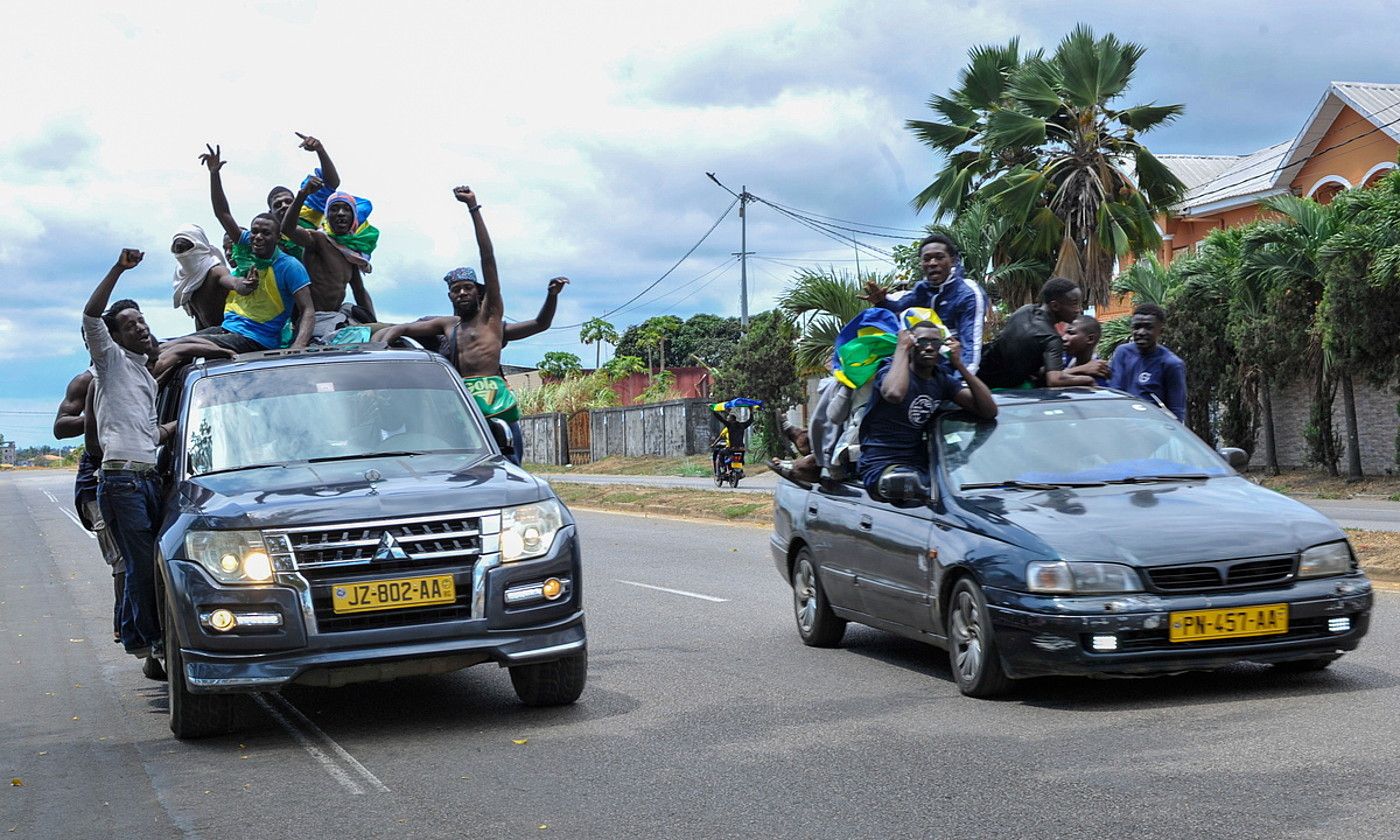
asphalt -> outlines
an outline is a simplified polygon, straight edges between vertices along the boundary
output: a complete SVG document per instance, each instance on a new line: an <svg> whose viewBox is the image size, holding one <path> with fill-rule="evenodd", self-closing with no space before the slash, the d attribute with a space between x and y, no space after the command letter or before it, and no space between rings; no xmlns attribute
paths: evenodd
<svg viewBox="0 0 1400 840"><path fill-rule="evenodd" d="M147 681L110 640L110 583L93 542L67 516L71 475L42 473L0 476L0 832L37 838L291 836L306 838L414 837L919 838L924 837L1393 837L1400 810L1394 779L1400 777L1400 664L1391 653L1400 641L1399 594L1379 593L1372 632L1361 648L1322 673L1294 677L1247 664L1212 673L1129 681L1037 680L1000 702L967 700L953 686L943 653L870 629L852 628L838 650L806 649L793 628L790 590L773 569L765 529L614 514L578 513L585 553L591 672L580 703L564 709L529 710L516 703L506 671L485 665L454 674L332 689L294 689L247 704L236 735L179 743L168 732L163 685Z"/></svg>
<svg viewBox="0 0 1400 840"><path fill-rule="evenodd" d="M1345 528L1391 531L1400 531L1400 503L1381 499L1361 499L1339 500L1296 498L1301 502L1328 516ZM712 479L705 477L603 475L586 474L552 473L541 476L551 481L590 484L624 484L651 487L690 489L716 489ZM743 480L738 488L722 488L722 492L771 493L781 479L770 471Z"/></svg>

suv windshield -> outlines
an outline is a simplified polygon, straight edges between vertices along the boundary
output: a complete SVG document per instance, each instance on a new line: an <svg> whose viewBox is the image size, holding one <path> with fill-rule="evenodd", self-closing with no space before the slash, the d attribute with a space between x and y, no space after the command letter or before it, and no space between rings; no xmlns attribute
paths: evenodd
<svg viewBox="0 0 1400 840"><path fill-rule="evenodd" d="M1068 484L1137 481L1165 481L1227 475L1232 473L1217 454L1177 421L1156 408L1133 400L1063 400L1016 405L1001 405L996 421L978 421L954 414L942 420L939 429L940 460L954 491L979 486Z"/></svg>
<svg viewBox="0 0 1400 840"><path fill-rule="evenodd" d="M192 475L295 462L342 459L393 453L486 453L490 449L452 374L436 362L355 362L281 366L213 375L196 382L186 412L186 450Z"/></svg>

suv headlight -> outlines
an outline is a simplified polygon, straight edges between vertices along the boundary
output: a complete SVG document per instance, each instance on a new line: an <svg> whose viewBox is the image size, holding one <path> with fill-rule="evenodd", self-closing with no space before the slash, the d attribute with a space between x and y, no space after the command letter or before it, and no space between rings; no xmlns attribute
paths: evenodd
<svg viewBox="0 0 1400 840"><path fill-rule="evenodd" d="M260 584L270 582L274 576L274 568L259 531L190 531L185 538L185 550L188 558L198 563L218 581L227 584Z"/></svg>
<svg viewBox="0 0 1400 840"><path fill-rule="evenodd" d="M1026 573L1027 587L1032 592L1056 594L1107 594L1143 591L1140 577L1133 568L1121 564L1090 562L1057 561L1035 561L1028 564Z"/></svg>
<svg viewBox="0 0 1400 840"><path fill-rule="evenodd" d="M1352 553L1346 540L1308 548L1302 552L1299 565L1298 578L1304 578L1343 574L1351 571L1353 563Z"/></svg>
<svg viewBox="0 0 1400 840"><path fill-rule="evenodd" d="M557 500L549 499L539 502L502 509L500 548L503 563L541 556L548 552L558 531L562 528L564 519L561 507Z"/></svg>

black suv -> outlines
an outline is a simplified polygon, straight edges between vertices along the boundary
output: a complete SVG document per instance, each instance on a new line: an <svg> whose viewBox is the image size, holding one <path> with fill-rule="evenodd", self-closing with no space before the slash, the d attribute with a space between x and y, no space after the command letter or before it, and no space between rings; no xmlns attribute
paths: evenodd
<svg viewBox="0 0 1400 840"><path fill-rule="evenodd" d="M156 556L169 680L171 730L180 738L226 732L232 721L232 694L275 690L292 682L324 686L451 671L489 660L508 668L519 699L530 705L571 704L585 687L587 664L579 548L572 517L548 486L502 457L509 440L503 424L486 422L446 361L425 351L362 347L269 352L188 367L161 395L161 420L178 420L178 433L161 455L167 482L166 509Z"/></svg>

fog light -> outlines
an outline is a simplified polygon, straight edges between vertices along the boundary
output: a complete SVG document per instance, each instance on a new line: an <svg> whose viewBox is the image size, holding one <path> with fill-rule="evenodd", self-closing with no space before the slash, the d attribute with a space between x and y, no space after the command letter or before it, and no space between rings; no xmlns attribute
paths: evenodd
<svg viewBox="0 0 1400 840"><path fill-rule="evenodd" d="M1115 651L1118 649L1118 638L1114 635L1093 635L1091 642L1091 646L1094 651L1104 652Z"/></svg>
<svg viewBox="0 0 1400 840"><path fill-rule="evenodd" d="M544 597L543 588L541 584L530 584L532 585L518 586L507 589L504 595L505 602L511 605L535 601Z"/></svg>
<svg viewBox="0 0 1400 840"><path fill-rule="evenodd" d="M1329 632L1338 633L1343 633L1348 632L1351 628L1351 622L1349 617L1341 617L1337 618L1328 618L1328 628Z"/></svg>
<svg viewBox="0 0 1400 840"><path fill-rule="evenodd" d="M220 632L225 632L233 629L236 625L236 619L233 613L226 609L221 608L213 611L208 618L208 625L213 629Z"/></svg>
<svg viewBox="0 0 1400 840"><path fill-rule="evenodd" d="M563 593L563 584L558 578L550 578L545 581L542 586L542 593L545 599L552 601L560 597Z"/></svg>
<svg viewBox="0 0 1400 840"><path fill-rule="evenodd" d="M266 628L282 626L282 618L279 613L259 612L241 612L236 614L236 623L239 628Z"/></svg>

